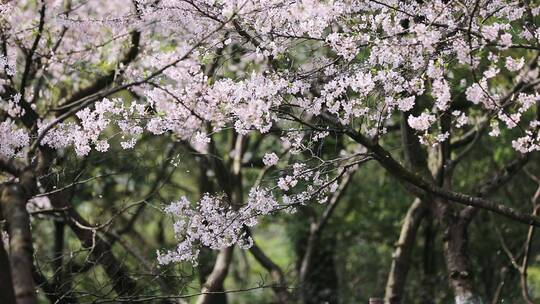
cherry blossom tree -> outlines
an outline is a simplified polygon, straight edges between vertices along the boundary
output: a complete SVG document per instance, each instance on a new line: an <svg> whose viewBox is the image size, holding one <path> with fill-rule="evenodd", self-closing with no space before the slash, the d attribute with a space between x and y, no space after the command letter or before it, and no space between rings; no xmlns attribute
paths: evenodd
<svg viewBox="0 0 540 304"><path fill-rule="evenodd" d="M155 256L160 265L184 262L198 263L201 250L220 251L197 303L212 303L212 292L222 290L234 246L251 251L278 284L285 284L282 272L255 244L250 230L270 214L294 212L306 205L319 204L326 208L321 218L313 224L310 240L314 245L352 176L365 162L374 161L416 198L406 214L386 287L386 302L399 303L402 299L411 252L419 225L428 213L434 217L444 235L442 245L450 285L456 303L481 303L469 258L468 227L481 210L529 227L540 226L538 213L512 207L491 194L514 178L540 150L539 5L531 1L438 1L344 0L322 1L181 0L87 1L4 1L0 6L0 92L1 96L0 167L6 177L2 185L1 208L7 227L13 296L20 303L35 303L37 282L33 264L31 221L27 206L37 198L45 198L104 268L118 296L133 296L138 284L114 255L105 238L71 206L69 191L55 188L53 170L69 169L66 154L73 153L82 161L95 154L106 155L144 149L144 138L154 137L186 147L203 171L216 176L215 189L206 189L199 198L177 197L162 211L174 219L173 231L178 241L176 248L161 248ZM471 192L457 185L454 174L485 137L492 137L497 146L510 148L512 156L506 165L489 173ZM339 136L344 149L321 154L320 145ZM272 149L259 151L247 144L255 137L272 142ZM310 269L314 248L308 246L300 272L300 279ZM275 288L276 296L284 303L293 300L287 289ZM242 178L250 164L256 168L257 178ZM397 131L401 137L399 148L388 144ZM230 139L230 143L219 142L219 135Z"/></svg>

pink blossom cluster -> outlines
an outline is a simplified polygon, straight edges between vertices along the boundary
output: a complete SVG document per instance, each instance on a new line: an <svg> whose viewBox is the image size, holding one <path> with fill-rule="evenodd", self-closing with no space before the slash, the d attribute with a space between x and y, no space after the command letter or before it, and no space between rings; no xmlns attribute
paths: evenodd
<svg viewBox="0 0 540 304"><path fill-rule="evenodd" d="M276 136L276 153L265 154L262 160L267 169L292 158L308 155L310 161L293 161L267 188L280 193L283 206L305 203L311 199L324 202L335 187L336 170L348 162L317 159L316 147L327 138L357 131L376 141L383 141L390 126L402 117L424 145L436 146L485 124L490 127L488 135L497 136L511 129L520 133L505 143L521 153L540 151L538 112L540 79L538 49L540 29L530 25L529 18L538 18L540 5L533 3L526 7L519 1L397 1L307 0L289 1L219 0L168 1L136 0L132 6L123 1L73 1L73 9L67 9L62 1L45 1L43 39L38 41L31 59L40 63L38 70L26 69L23 56L32 48L41 13L33 1L25 0L0 6L0 25L10 47L0 57L0 118L0 156L7 158L21 157L31 146L46 146L56 149L73 149L80 158L94 152L107 153L114 138L125 149L134 149L142 135L167 136L186 143L199 153L208 154L212 135L232 128L238 135ZM176 251L159 255L162 263L195 259L199 244L217 249L236 244L249 245L241 227L254 225L256 216L267 214L280 206L267 189L253 187L245 206L234 209L221 197L206 195L196 205L183 198L166 209L178 219L174 227L180 243ZM74 92L84 92L97 78L110 80L99 92L124 86L124 90L80 100ZM23 90L11 84L21 80L26 70L35 79ZM31 108L39 118L33 126L23 118ZM448 118L451 124L443 128L439 122Z"/></svg>
<svg viewBox="0 0 540 304"><path fill-rule="evenodd" d="M259 216L266 215L277 210L278 204L269 191L262 188L255 188L250 191L246 205L239 208L234 208L221 196L212 196L206 193L194 207L185 196L166 207L164 211L174 217L174 231L179 243L175 249L165 252L158 252L158 260L160 264L168 264L174 262L189 261L196 263L200 246L205 246L214 249L222 249L236 244L244 248L249 248L253 242L250 236L246 235L245 227L252 227L257 224Z"/></svg>
<svg viewBox="0 0 540 304"><path fill-rule="evenodd" d="M0 122L0 156L3 157L10 158L20 156L22 156L22 151L29 145L30 139L28 133L23 129L17 127L14 121L7 119L6 121Z"/></svg>

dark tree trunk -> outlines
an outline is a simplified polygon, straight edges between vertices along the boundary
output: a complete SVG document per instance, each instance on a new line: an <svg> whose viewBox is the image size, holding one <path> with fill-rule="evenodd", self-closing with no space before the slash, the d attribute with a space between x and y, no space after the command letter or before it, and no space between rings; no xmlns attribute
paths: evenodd
<svg viewBox="0 0 540 304"><path fill-rule="evenodd" d="M213 265L215 265L217 256L214 251L206 247L202 247L199 255L198 260L199 281L202 287L206 283L213 270ZM209 303L216 304L227 304L227 298L226 294L222 293L217 293L207 296L210 298ZM218 286L217 292L223 292L224 290L223 286Z"/></svg>
<svg viewBox="0 0 540 304"><path fill-rule="evenodd" d="M435 302L436 273L435 252L435 234L432 214L428 211L427 217L425 221L424 235L423 254L422 258L423 260L423 272L422 283L423 289L421 292L421 304L434 304Z"/></svg>
<svg viewBox="0 0 540 304"><path fill-rule="evenodd" d="M467 223L461 221L459 217L453 213L445 202L438 202L439 216L439 221L443 230L443 251L449 277L449 283L454 293L455 301L456 304L479 304L481 301L474 287L473 272L470 263L468 253L468 242Z"/></svg>
<svg viewBox="0 0 540 304"><path fill-rule="evenodd" d="M6 184L2 190L0 200L0 205L2 209L2 213L7 221L8 225L8 232L10 237L9 248L9 256L13 286L16 300L18 304L31 304L36 303L36 295L32 272L33 263L32 254L33 254L29 215L26 209L26 204L29 196L20 184Z"/></svg>
<svg viewBox="0 0 540 304"><path fill-rule="evenodd" d="M300 288L302 303L306 304L333 303L339 303L338 296L338 279L335 259L336 241L334 237L325 237L323 232L323 234L317 243L313 244L314 248L311 260L305 272L305 277L300 283ZM306 246L309 232L305 235L297 240L296 245L297 256L301 259L305 256ZM298 262L298 268L300 272L301 261Z"/></svg>
<svg viewBox="0 0 540 304"><path fill-rule="evenodd" d="M15 304L15 296L13 288L13 284L11 276L11 272L8 258L7 253L5 249L3 240L0 240L0 303L11 304Z"/></svg>
<svg viewBox="0 0 540 304"><path fill-rule="evenodd" d="M403 293L409 268L411 254L415 243L417 230L426 212L425 204L420 199L416 199L408 210L402 225L400 236L393 255L393 259L386 287L385 296L385 302L388 303L394 304L402 303L403 299Z"/></svg>
<svg viewBox="0 0 540 304"><path fill-rule="evenodd" d="M317 262L312 264L306 278L306 282L304 284L305 288L303 288L304 296L303 296L305 304L331 303L339 303L338 298L338 280L334 256L335 254L334 248L336 242L328 241L315 253L313 261Z"/></svg>
<svg viewBox="0 0 540 304"><path fill-rule="evenodd" d="M213 294L211 293L220 292L224 290L223 283L228 273L229 268L232 260L233 252L233 247L226 247L228 248L221 249L218 254L212 271L206 280L203 286L202 291L202 295L197 299L197 304L208 304L227 303L227 298L224 293Z"/></svg>

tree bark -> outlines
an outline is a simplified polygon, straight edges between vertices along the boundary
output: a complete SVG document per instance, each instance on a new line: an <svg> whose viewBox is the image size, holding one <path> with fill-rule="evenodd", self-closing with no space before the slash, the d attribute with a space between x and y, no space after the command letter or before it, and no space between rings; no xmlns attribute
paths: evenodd
<svg viewBox="0 0 540 304"><path fill-rule="evenodd" d="M55 220L54 224L55 230L54 238L53 255L54 275L52 279L54 288L54 292L58 295L58 300L54 303L61 304L76 303L78 302L73 293L71 274L67 273L64 267L64 250L65 244L64 240L65 234L65 220Z"/></svg>
<svg viewBox="0 0 540 304"><path fill-rule="evenodd" d="M443 246L444 256L448 272L450 286L453 290L456 304L480 304L482 301L475 291L474 284L473 275L468 255L468 243L467 224L456 215L452 214L445 202L438 202L439 217L439 221L443 230Z"/></svg>
<svg viewBox="0 0 540 304"><path fill-rule="evenodd" d="M11 304L15 304L15 296L13 288L13 284L11 276L11 272L8 258L7 253L5 249L3 240L0 240L0 303Z"/></svg>
<svg viewBox="0 0 540 304"><path fill-rule="evenodd" d="M325 303L332 304L339 303L338 280L335 257L336 245L335 239L328 237L317 242L315 251L312 260L317 262L315 263L311 263L306 272L305 280L301 282L302 286L300 290L303 304L314 304Z"/></svg>
<svg viewBox="0 0 540 304"><path fill-rule="evenodd" d="M19 184L12 183L4 186L1 192L0 205L2 209L2 213L7 221L8 225L8 232L10 237L9 248L9 256L13 286L17 304L30 304L37 303L36 297L35 286L32 275L33 260L32 257L32 242L29 215L26 209L26 204L29 197L24 188Z"/></svg>
<svg viewBox="0 0 540 304"><path fill-rule="evenodd" d="M308 208L303 208L296 220L296 225L303 226L309 226L311 229L300 229L295 232L297 236L294 241L294 249L298 258L296 267L299 274L299 286L298 290L299 302L304 304L308 304L329 303L327 304L339 303L338 296L338 276L335 262L336 244L336 239L334 235L330 235L324 231L320 231L315 238L315 223L313 218L309 220ZM310 263L306 263L306 258L309 251L311 251Z"/></svg>
<svg viewBox="0 0 540 304"><path fill-rule="evenodd" d="M390 271L387 282L385 294L385 303L389 303L393 304L402 303L403 298L403 294L410 263L410 259L416 238L416 234L419 226L426 212L425 204L421 200L417 198L413 203L408 210L403 223L399 239L394 252Z"/></svg>
<svg viewBox="0 0 540 304"><path fill-rule="evenodd" d="M220 292L224 290L223 283L227 275L231 261L232 261L233 249L235 247L228 247L220 250L215 263L213 269L211 273L208 277L201 291L202 295L198 299L196 303L199 304L212 304L216 294L216 292Z"/></svg>
<svg viewBox="0 0 540 304"><path fill-rule="evenodd" d="M424 240L422 258L422 266L423 270L422 277L422 283L423 289L421 292L421 304L435 304L435 290L437 282L436 272L435 251L435 231L432 213L427 210L426 220L424 219L425 226L424 227Z"/></svg>

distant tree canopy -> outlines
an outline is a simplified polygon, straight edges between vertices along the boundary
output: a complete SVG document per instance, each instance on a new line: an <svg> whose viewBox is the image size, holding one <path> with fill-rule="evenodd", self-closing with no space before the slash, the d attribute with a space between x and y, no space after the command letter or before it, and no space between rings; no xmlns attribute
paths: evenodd
<svg viewBox="0 0 540 304"><path fill-rule="evenodd" d="M476 0L472 1L234 0L61 0L0 1L0 232L0 303L366 303L370 297L384 298L384 303L534 303L540 300L540 240L534 229L540 226L540 4L533 1Z"/></svg>

